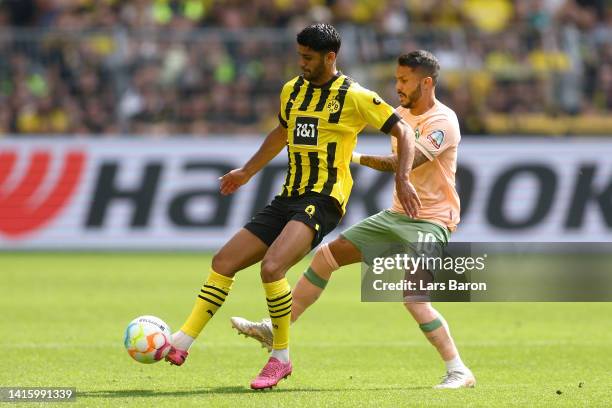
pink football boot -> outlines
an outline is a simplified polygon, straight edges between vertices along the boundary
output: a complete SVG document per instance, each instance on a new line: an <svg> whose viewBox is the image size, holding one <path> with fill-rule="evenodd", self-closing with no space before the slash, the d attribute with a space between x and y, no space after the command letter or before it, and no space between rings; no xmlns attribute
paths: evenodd
<svg viewBox="0 0 612 408"><path fill-rule="evenodd" d="M188 355L188 351L178 349L172 346L171 346L170 350L167 355L166 354L165 360L169 362L173 365L180 366L184 363Z"/></svg>
<svg viewBox="0 0 612 408"><path fill-rule="evenodd" d="M279 381L286 378L292 374L292 367L291 362L284 363L273 357L271 357L258 375L251 383L251 389L258 390L268 388L272 388L277 385Z"/></svg>

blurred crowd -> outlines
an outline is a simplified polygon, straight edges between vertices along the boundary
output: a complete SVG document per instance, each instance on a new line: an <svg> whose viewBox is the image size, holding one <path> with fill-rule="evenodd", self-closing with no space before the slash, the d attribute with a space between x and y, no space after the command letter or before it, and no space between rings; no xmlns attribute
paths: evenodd
<svg viewBox="0 0 612 408"><path fill-rule="evenodd" d="M295 32L314 21L332 22L344 36L338 68L367 86L378 91L392 104L397 103L393 79L396 57L401 53L424 47L437 55L443 68L438 89L439 98L458 112L463 134L510 133L572 134L577 133L612 133L612 5L605 0L229 0L0 0L0 134L74 134L107 136L125 134L161 135L206 135L218 133L262 133L275 124L280 86L299 72L295 50Z"/></svg>

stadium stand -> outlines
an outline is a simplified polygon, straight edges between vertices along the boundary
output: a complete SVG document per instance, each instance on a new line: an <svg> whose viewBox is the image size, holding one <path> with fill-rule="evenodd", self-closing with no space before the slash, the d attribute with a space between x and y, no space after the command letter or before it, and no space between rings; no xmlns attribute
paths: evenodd
<svg viewBox="0 0 612 408"><path fill-rule="evenodd" d="M2 0L0 8L0 135L41 134L68 134L106 137L125 134L154 136L228 134L256 134L268 129L275 123L280 85L298 72L294 47L294 32L313 20L333 22L343 33L340 69L377 91L392 104L396 102L393 78L396 55L418 48L429 49L438 56L444 69L437 95L458 113L464 134L547 134L551 135L612 134L612 7L604 0L386 0L289 1L285 0L220 1L210 0Z"/></svg>

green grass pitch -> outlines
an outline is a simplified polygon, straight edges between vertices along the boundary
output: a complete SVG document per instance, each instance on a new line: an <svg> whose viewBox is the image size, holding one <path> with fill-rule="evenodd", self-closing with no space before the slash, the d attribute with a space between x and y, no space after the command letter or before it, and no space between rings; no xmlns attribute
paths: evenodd
<svg viewBox="0 0 612 408"><path fill-rule="evenodd" d="M146 313L159 316L176 331L189 311L208 268L211 256L191 254L60 254L0 253L0 349L3 353L0 374L0 386L77 387L77 402L69 405L44 403L40 406L184 407L259 406L264 407L397 406L518 406L612 406L612 358L611 303L485 303L436 305L448 320L465 362L474 370L478 383L476 389L450 390L431 390L444 371L442 363L401 304L366 304L359 301L359 266L338 270L323 296L293 327L290 337L294 374L273 391L253 392L247 388L250 380L264 364L267 356L254 341L240 337L230 328L229 317L235 315L256 319L266 316L265 302L256 266L240 273L229 299L208 326L183 367L173 367L164 362L145 366L131 360L123 348L122 337L128 321ZM288 272L292 285L307 265L306 260Z"/></svg>

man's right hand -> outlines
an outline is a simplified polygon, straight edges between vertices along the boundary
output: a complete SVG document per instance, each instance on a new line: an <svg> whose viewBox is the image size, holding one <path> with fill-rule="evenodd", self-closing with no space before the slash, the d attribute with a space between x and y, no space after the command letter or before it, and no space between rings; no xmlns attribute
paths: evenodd
<svg viewBox="0 0 612 408"><path fill-rule="evenodd" d="M414 218L418 217L419 210L421 206L421 203L415 188L409 181L405 180L400 181L396 180L396 189L398 198L404 210L409 217Z"/></svg>
<svg viewBox="0 0 612 408"><path fill-rule="evenodd" d="M239 168L231 171L219 178L220 182L220 191L222 195L227 195L232 194L241 186L245 184L249 181L251 177L243 168Z"/></svg>

